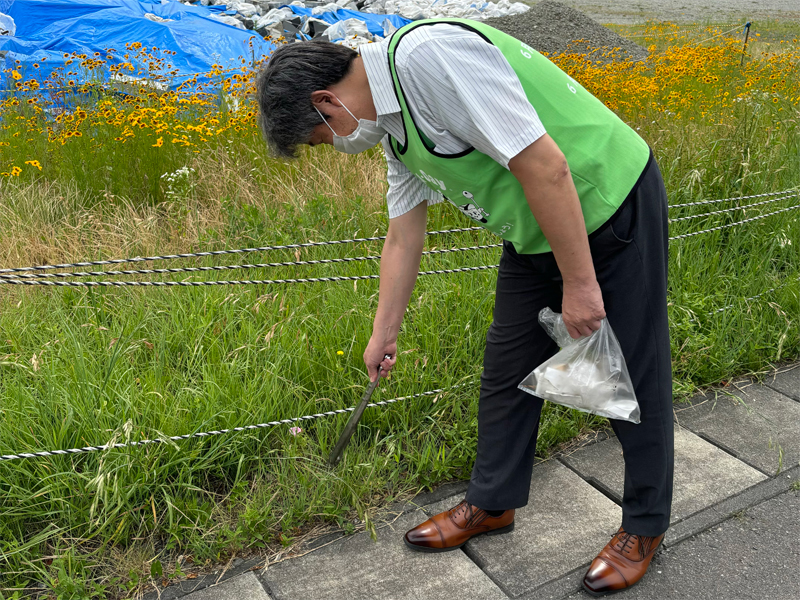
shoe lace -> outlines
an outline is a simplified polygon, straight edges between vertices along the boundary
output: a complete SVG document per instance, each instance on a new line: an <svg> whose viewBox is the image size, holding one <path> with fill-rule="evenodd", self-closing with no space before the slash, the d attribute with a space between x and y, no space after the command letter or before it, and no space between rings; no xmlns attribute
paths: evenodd
<svg viewBox="0 0 800 600"><path fill-rule="evenodd" d="M634 542L638 540L639 536L635 534L631 534L623 531L613 534L612 540L615 536L617 540L613 548L620 553L624 555L629 548L629 546L632 551Z"/></svg>
<svg viewBox="0 0 800 600"><path fill-rule="evenodd" d="M455 517L459 516L462 511L466 511L466 521L468 522L472 519L473 515L473 507L465 499L457 505L451 509L451 514Z"/></svg>

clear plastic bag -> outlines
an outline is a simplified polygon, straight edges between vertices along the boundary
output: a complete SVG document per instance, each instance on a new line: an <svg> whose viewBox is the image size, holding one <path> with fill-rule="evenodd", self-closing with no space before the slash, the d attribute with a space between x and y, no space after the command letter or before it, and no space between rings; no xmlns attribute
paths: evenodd
<svg viewBox="0 0 800 600"><path fill-rule="evenodd" d="M548 307L539 313L539 322L561 349L557 354L537 367L517 387L533 395L567 407L609 418L640 423L640 411L628 370L618 341L606 319L602 320L600 329L585 337L574 339L569 335L561 314L555 313Z"/></svg>

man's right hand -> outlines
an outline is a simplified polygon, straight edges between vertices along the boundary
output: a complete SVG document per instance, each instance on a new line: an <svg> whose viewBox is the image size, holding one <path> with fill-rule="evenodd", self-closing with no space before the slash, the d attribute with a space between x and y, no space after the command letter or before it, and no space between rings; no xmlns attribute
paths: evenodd
<svg viewBox="0 0 800 600"><path fill-rule="evenodd" d="M370 381L373 382L378 378L378 366L382 368L380 373L382 377L387 377L396 362L396 353L397 347L396 342L386 342L379 339L373 334L364 353L364 361L367 368ZM385 358L388 354L391 358Z"/></svg>

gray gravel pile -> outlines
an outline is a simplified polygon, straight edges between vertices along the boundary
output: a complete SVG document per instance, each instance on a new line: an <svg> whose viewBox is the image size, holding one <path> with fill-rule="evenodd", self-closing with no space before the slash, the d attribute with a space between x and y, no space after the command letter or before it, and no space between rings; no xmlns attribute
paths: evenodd
<svg viewBox="0 0 800 600"><path fill-rule="evenodd" d="M644 60L648 54L646 49L626 39L595 21L583 13L558 2L546 0L534 5L531 10L519 15L488 19L484 22L524 42L540 52L546 52L551 56L566 52L584 52L599 49L597 59L603 60L599 54L611 48L621 48L620 56L632 60Z"/></svg>

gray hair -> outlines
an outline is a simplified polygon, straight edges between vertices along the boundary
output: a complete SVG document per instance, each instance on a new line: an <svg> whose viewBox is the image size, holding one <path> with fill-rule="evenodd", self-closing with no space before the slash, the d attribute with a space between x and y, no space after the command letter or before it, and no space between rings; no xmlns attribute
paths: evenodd
<svg viewBox="0 0 800 600"><path fill-rule="evenodd" d="M295 158L298 145L308 143L314 128L322 122L320 115L314 108L311 101L312 92L325 89L341 81L348 73L357 53L352 49L329 42L316 40L289 44L274 51L266 65L259 72L256 83L257 101L260 109L259 124L266 139L271 152L278 156Z"/></svg>

